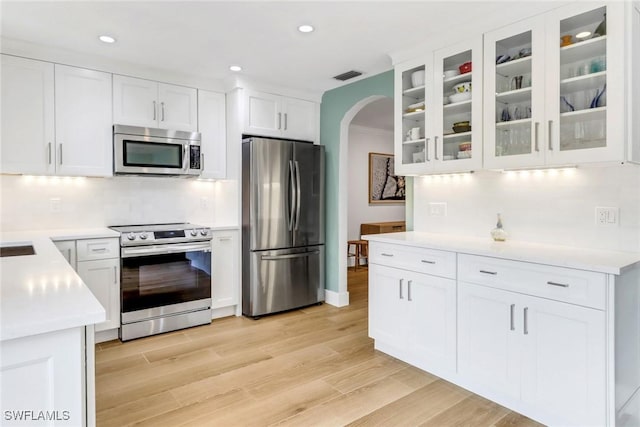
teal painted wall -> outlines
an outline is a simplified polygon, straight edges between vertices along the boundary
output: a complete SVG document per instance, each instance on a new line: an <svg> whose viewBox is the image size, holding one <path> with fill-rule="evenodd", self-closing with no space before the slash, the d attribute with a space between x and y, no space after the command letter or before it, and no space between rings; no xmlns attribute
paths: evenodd
<svg viewBox="0 0 640 427"><path fill-rule="evenodd" d="M343 243L338 241L338 195L340 190L346 183L339 183L340 124L346 113L358 102L371 96L379 95L394 98L394 71L388 71L324 93L321 105L320 132L320 144L325 145L326 155L326 277L325 288L334 291L338 291L338 268L339 244ZM412 223L409 213L413 211L410 200L412 200L413 190L412 180L407 180L407 227Z"/></svg>

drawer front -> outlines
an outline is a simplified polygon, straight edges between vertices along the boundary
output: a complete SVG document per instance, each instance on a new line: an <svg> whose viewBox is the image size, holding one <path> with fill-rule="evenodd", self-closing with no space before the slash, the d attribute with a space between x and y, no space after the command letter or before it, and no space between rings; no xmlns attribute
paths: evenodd
<svg viewBox="0 0 640 427"><path fill-rule="evenodd" d="M442 277L455 279L456 275L456 254L452 252L412 247L408 246L375 242L370 242L370 262L376 264L388 266Z"/></svg>
<svg viewBox="0 0 640 427"><path fill-rule="evenodd" d="M120 254L119 245L119 239L115 238L108 239L94 239L78 240L76 244L77 246L77 261L84 261L101 259L118 258Z"/></svg>
<svg viewBox="0 0 640 427"><path fill-rule="evenodd" d="M505 260L481 256L458 254L458 279L465 282L479 284L550 299L600 309L605 309L606 281L606 275L602 273L516 261Z"/></svg>

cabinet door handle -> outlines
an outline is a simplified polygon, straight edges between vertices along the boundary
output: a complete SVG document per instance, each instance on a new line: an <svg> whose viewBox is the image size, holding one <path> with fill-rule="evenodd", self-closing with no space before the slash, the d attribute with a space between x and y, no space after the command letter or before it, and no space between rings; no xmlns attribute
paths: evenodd
<svg viewBox="0 0 640 427"><path fill-rule="evenodd" d="M525 335L528 335L529 331L528 330L528 307L525 307L523 311L524 313L524 327L523 331Z"/></svg>
<svg viewBox="0 0 640 427"><path fill-rule="evenodd" d="M430 138L426 138L425 143L425 158L428 163L430 161L428 147Z"/></svg>
<svg viewBox="0 0 640 427"><path fill-rule="evenodd" d="M547 281L548 286L549 285L561 287L567 288L571 285L564 283L560 283L551 281Z"/></svg>
<svg viewBox="0 0 640 427"><path fill-rule="evenodd" d="M163 102L161 102L161 108L162 112L161 121L165 121L165 103Z"/></svg>
<svg viewBox="0 0 640 427"><path fill-rule="evenodd" d="M412 301L411 294L411 288L412 280L409 280L408 282L408 286L407 299L408 301Z"/></svg>
<svg viewBox="0 0 640 427"><path fill-rule="evenodd" d="M52 144L50 141L48 144L48 164L51 165L52 163Z"/></svg>
<svg viewBox="0 0 640 427"><path fill-rule="evenodd" d="M539 131L539 122L535 122L534 131L535 150L537 152L539 152L539 141L538 137Z"/></svg>
<svg viewBox="0 0 640 427"><path fill-rule="evenodd" d="M118 283L117 276L117 266L115 266L113 267L114 273L114 284L117 284Z"/></svg>
<svg viewBox="0 0 640 427"><path fill-rule="evenodd" d="M63 163L63 145L61 142L59 145L59 152L60 156L59 163L61 166Z"/></svg>
<svg viewBox="0 0 640 427"><path fill-rule="evenodd" d="M281 125L282 113L279 112L278 115L278 127L279 131L281 129Z"/></svg>
<svg viewBox="0 0 640 427"><path fill-rule="evenodd" d="M438 136L435 136L434 139L434 152L435 160L439 160L438 153Z"/></svg>
<svg viewBox="0 0 640 427"><path fill-rule="evenodd" d="M386 253L381 253L381 256L389 257L393 257L395 255Z"/></svg>
<svg viewBox="0 0 640 427"><path fill-rule="evenodd" d="M436 262L435 261L427 260L423 260L425 259L421 260L422 263L429 264L436 264Z"/></svg>
<svg viewBox="0 0 640 427"><path fill-rule="evenodd" d="M204 165L204 153L201 153L200 166L200 170L201 172L205 170Z"/></svg>
<svg viewBox="0 0 640 427"><path fill-rule="evenodd" d="M399 299L403 299L402 287L403 279L400 279L399 282Z"/></svg>
<svg viewBox="0 0 640 427"><path fill-rule="evenodd" d="M492 275L497 275L497 272L493 271L481 270L479 270L480 273Z"/></svg>
<svg viewBox="0 0 640 427"><path fill-rule="evenodd" d="M153 104L153 120L155 121L157 118L157 103L154 99Z"/></svg>
<svg viewBox="0 0 640 427"><path fill-rule="evenodd" d="M287 130L288 124L288 115L286 112L284 115L284 130Z"/></svg>
<svg viewBox="0 0 640 427"><path fill-rule="evenodd" d="M552 126L553 120L549 120L548 123L548 149L551 151L553 151L552 137Z"/></svg>
<svg viewBox="0 0 640 427"><path fill-rule="evenodd" d="M515 321L514 317L515 311L515 304L511 304L510 307L510 330L513 331L515 330Z"/></svg>

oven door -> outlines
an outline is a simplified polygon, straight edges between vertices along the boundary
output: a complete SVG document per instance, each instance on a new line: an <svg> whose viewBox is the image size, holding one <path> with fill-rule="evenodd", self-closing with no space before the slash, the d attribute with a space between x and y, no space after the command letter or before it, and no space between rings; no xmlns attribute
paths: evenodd
<svg viewBox="0 0 640 427"><path fill-rule="evenodd" d="M125 134L114 134L114 173L119 174L143 174L166 175L200 175L200 146L193 141L188 141L177 139Z"/></svg>
<svg viewBox="0 0 640 427"><path fill-rule="evenodd" d="M121 300L122 322L128 323L163 315L211 307L211 243L208 241L191 243L122 248L121 253Z"/></svg>

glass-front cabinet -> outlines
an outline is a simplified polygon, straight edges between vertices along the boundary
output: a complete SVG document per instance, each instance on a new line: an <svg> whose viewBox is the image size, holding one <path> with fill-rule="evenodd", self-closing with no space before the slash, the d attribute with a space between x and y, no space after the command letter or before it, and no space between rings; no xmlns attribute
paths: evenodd
<svg viewBox="0 0 640 427"><path fill-rule="evenodd" d="M581 3L566 6L528 20L485 34L485 74L484 85L485 97L484 166L490 169L571 165L582 163L624 160L624 132L624 58L623 5L613 4Z"/></svg>
<svg viewBox="0 0 640 427"><path fill-rule="evenodd" d="M482 42L480 38L474 41L455 45L431 53L421 62L408 62L395 67L396 94L395 103L395 137L396 173L408 175L472 171L480 168L482 163Z"/></svg>

